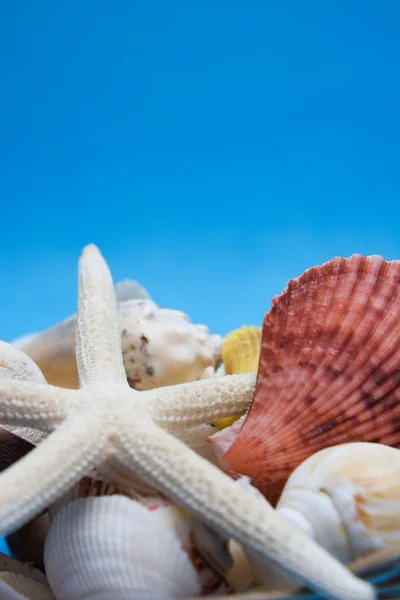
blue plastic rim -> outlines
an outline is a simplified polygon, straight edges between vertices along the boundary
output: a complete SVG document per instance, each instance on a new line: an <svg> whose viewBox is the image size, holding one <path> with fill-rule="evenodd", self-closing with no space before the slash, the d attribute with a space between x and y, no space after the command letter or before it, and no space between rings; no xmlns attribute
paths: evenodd
<svg viewBox="0 0 400 600"><path fill-rule="evenodd" d="M5 539L4 538L0 538L0 552L4 554L10 555L10 553Z"/></svg>

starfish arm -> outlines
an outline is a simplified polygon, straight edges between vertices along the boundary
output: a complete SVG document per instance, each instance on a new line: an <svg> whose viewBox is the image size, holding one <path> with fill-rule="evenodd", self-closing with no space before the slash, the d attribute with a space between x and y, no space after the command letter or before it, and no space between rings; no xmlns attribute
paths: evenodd
<svg viewBox="0 0 400 600"><path fill-rule="evenodd" d="M24 352L8 343L0 341L0 378L16 379L22 381L31 381L44 384L46 381L41 371L34 361L25 354Z"/></svg>
<svg viewBox="0 0 400 600"><path fill-rule="evenodd" d="M101 460L106 447L106 438L103 424L99 418L91 419L91 415L80 415L73 419L65 421L60 427L33 450L6 470L0 476L0 535L5 536L19 528L65 493Z"/></svg>
<svg viewBox="0 0 400 600"><path fill-rule="evenodd" d="M76 334L76 349L78 369L81 387L109 382L127 385L126 377L122 358L120 333L117 321L116 302L112 279L108 268L98 249L93 245L89 245L84 249L79 262L79 277L78 312Z"/></svg>
<svg viewBox="0 0 400 600"><path fill-rule="evenodd" d="M160 388L145 393L149 395L146 405L151 414L154 421L165 429L172 431L199 425L219 419L243 413L248 409L254 394L256 379L256 374L247 374L245 375L231 375Z"/></svg>
<svg viewBox="0 0 400 600"><path fill-rule="evenodd" d="M233 538L295 575L315 590L323 593L328 598L340 600L372 600L375 596L372 587L358 579L321 547L282 519L267 502L239 486L228 476L189 449L181 442L150 422L127 422L120 435L121 450L119 458L163 492L200 519L221 533Z"/></svg>
<svg viewBox="0 0 400 600"><path fill-rule="evenodd" d="M55 387L45 384L45 385L11 379L0 379L0 423L10 425L29 427L43 431L52 431L64 418L69 407L75 403L73 391Z"/></svg>

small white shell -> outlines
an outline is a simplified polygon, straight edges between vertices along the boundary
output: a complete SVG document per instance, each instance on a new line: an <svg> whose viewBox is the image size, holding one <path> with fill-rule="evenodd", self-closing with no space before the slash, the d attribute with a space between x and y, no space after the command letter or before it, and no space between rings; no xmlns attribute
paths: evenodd
<svg viewBox="0 0 400 600"><path fill-rule="evenodd" d="M47 582L45 575L40 570L35 567L30 563L25 563L18 560L2 553L0 553L0 572L12 572L29 578L42 583L46 584Z"/></svg>
<svg viewBox="0 0 400 600"><path fill-rule="evenodd" d="M51 587L58 600L109 600L113 598L120 600L131 600L136 597L142 600L164 600L194 596L200 593L201 587L195 570L182 546L175 527L170 526L173 515L161 510L151 511L124 496L115 496L79 499L61 508L52 522L45 546L45 564L47 576Z"/></svg>
<svg viewBox="0 0 400 600"><path fill-rule="evenodd" d="M143 390L192 381L212 376L219 360L222 341L220 336L211 334L206 326L192 323L186 315L180 311L161 308L149 300L131 300L119 306L119 323L122 334L121 341L124 364L129 384L136 389Z"/></svg>
<svg viewBox="0 0 400 600"><path fill-rule="evenodd" d="M338 559L346 563L370 552L400 541L400 450L380 444L368 443L352 443L331 447L318 452L306 460L292 473L287 482L277 506L278 513L314 539Z"/></svg>
<svg viewBox="0 0 400 600"><path fill-rule="evenodd" d="M4 554L0 554L0 596L1 600L56 600L50 589L45 576L42 572L31 565L26 563L22 563Z"/></svg>
<svg viewBox="0 0 400 600"><path fill-rule="evenodd" d="M36 581L27 577L10 572L0 572L0 596L1 600L56 600L56 599L48 585Z"/></svg>

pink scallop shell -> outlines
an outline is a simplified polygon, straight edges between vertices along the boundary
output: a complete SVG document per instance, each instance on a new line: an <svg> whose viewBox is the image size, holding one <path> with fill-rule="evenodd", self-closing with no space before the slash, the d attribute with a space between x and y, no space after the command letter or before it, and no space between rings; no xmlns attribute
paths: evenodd
<svg viewBox="0 0 400 600"><path fill-rule="evenodd" d="M310 269L297 279L292 280L282 295L273 299L271 310L264 317L261 353L254 399L239 433L222 455L222 463L230 472L248 476L272 503L276 502L289 475L302 461L322 448L342 443L360 441L377 442L400 447L400 261L387 262L381 257L355 255L347 259L335 258L321 266ZM220 448L224 446L224 436L232 435L227 428L214 436Z"/></svg>

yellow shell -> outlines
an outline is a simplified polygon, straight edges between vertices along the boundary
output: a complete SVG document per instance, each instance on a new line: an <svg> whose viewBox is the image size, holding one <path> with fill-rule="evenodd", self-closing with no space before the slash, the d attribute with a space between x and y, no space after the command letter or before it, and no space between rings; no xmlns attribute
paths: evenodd
<svg viewBox="0 0 400 600"><path fill-rule="evenodd" d="M239 419L241 415L235 415L237 416L223 418L216 421L214 423L218 430L221 430L232 425L233 423Z"/></svg>
<svg viewBox="0 0 400 600"><path fill-rule="evenodd" d="M257 372L260 353L261 339L261 328L253 326L242 326L241 328L234 330L227 335L222 344L222 358L224 365L226 375L235 374L243 374ZM233 417L217 420L215 424L218 429L223 429L233 424L242 415L238 415Z"/></svg>
<svg viewBox="0 0 400 600"><path fill-rule="evenodd" d="M226 374L244 374L257 372L260 353L261 341L261 328L253 326L244 326L229 333L223 341L222 350L222 358L224 365Z"/></svg>

